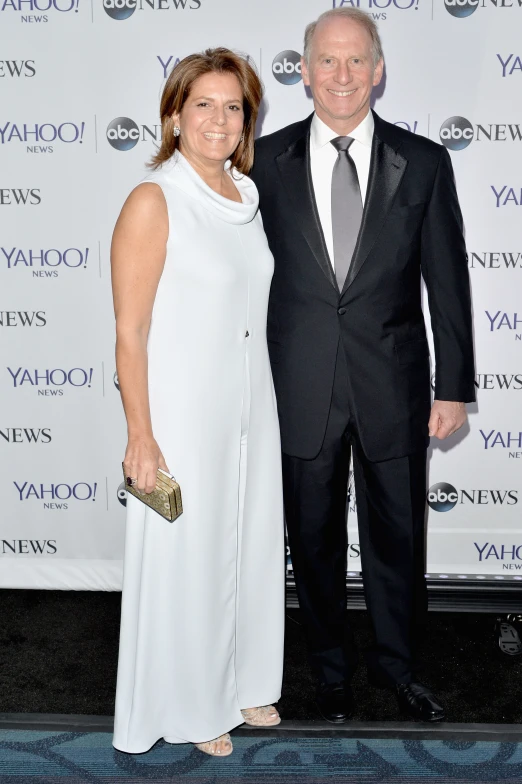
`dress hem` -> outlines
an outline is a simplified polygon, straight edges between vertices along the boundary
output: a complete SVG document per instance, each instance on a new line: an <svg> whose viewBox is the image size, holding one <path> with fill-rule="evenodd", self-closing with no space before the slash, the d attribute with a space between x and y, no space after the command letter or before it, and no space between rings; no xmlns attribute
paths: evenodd
<svg viewBox="0 0 522 784"><path fill-rule="evenodd" d="M174 739L173 736L167 736L171 738L169 741L164 735L160 736L145 748L141 748L138 750L123 749L117 746L113 741L112 745L119 753L136 754L144 754L151 750L156 743L162 740L171 745L192 744L208 742L208 741L213 740L226 733L246 723L241 715L240 721L226 729L220 732L218 731L214 737L210 738L196 740L180 739ZM268 705L277 703L280 699L281 693L280 691L278 696L265 702L261 701L258 705Z"/></svg>
<svg viewBox="0 0 522 784"><path fill-rule="evenodd" d="M123 749L117 746L113 741L112 746L118 751L122 753L133 754L144 754L151 750L158 742L162 740L171 745L194 744L207 742L213 740L243 724L244 720L241 715L240 718L236 723L221 731L216 731L216 734L211 738L193 740L178 738L163 735L159 737L144 748L140 747L139 749Z"/></svg>

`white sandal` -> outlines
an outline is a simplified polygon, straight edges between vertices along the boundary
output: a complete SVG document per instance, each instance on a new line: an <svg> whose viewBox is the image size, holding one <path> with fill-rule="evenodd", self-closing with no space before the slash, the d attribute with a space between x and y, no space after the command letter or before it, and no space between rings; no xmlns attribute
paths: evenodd
<svg viewBox="0 0 522 784"><path fill-rule="evenodd" d="M282 721L276 708L272 705L268 705L247 709L242 709L241 712L246 724L259 727L268 727L277 725Z"/></svg>
<svg viewBox="0 0 522 784"><path fill-rule="evenodd" d="M233 746L231 741L230 734L226 733L210 741L194 744L196 748L205 753L212 756L217 756L226 757L233 753ZM227 745L224 750L217 748L217 744L224 741Z"/></svg>

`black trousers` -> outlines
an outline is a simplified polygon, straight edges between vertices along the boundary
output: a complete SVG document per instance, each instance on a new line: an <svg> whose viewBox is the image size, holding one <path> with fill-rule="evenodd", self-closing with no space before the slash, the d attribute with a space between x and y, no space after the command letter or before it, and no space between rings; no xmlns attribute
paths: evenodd
<svg viewBox="0 0 522 784"><path fill-rule="evenodd" d="M376 463L367 460L360 445L354 420L350 413L348 373L343 350L339 347L331 405L324 441L320 452L313 460L306 460L283 454L283 474L286 522L297 590L313 671L320 682L331 683L350 679L357 662L357 656L347 621L346 598L347 535L346 528L346 509L350 456L353 451L354 473L364 589L375 638L375 648L369 653L368 665L374 679L385 685L414 681L416 631L427 606L425 575L425 532L426 450L409 456Z"/></svg>

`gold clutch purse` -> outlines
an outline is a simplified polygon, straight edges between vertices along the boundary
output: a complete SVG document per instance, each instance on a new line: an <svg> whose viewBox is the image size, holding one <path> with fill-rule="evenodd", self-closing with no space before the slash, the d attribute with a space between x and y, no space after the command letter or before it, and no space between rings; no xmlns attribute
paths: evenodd
<svg viewBox="0 0 522 784"><path fill-rule="evenodd" d="M176 520L183 512L181 492L180 487L175 478L161 469L158 469L156 479L156 485L154 489L151 493L142 493L138 489L131 485L127 484L127 478L124 469L124 478L127 492L148 506L170 522Z"/></svg>

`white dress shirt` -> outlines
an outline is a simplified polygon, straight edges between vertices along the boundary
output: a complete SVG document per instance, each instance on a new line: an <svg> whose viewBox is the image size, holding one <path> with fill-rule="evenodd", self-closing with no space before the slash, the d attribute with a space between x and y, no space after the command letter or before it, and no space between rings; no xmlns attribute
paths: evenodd
<svg viewBox="0 0 522 784"><path fill-rule="evenodd" d="M311 123L310 136L310 159L312 180L318 212L327 248L332 265L335 270L331 206L331 190L333 169L339 153L330 142L339 135L325 124L315 113ZM369 175L371 151L374 129L374 119L370 110L367 115L361 122L349 135L354 140L349 149L349 153L355 164L359 181L363 206L365 201Z"/></svg>

